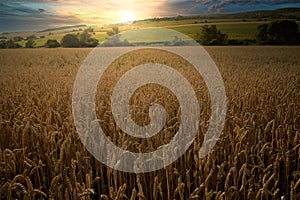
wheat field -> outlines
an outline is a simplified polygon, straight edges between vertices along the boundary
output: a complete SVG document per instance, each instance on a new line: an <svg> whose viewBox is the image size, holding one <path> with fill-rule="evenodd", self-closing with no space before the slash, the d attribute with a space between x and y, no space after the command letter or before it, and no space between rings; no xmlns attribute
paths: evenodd
<svg viewBox="0 0 300 200"><path fill-rule="evenodd" d="M149 62L160 60L172 66L190 80L197 94L200 103L201 121L197 137L189 149L175 162L162 170L141 174L132 174L114 170L97 161L85 148L80 141L72 118L72 90L77 71L91 49L35 49L1 50L0 57L0 199L78 199L82 200L93 199L116 200L123 199L138 200L151 199L181 200L188 199L259 199L300 199L300 47L278 47L264 46L230 47L205 47L217 65L224 80L227 95L228 107L224 129L216 146L205 158L199 160L198 153L209 122L210 102L205 84L194 71L185 69L188 64L168 55L154 53L148 50ZM162 134L146 139L138 139L127 136L116 124L111 114L109 97L115 83L125 71L141 62L139 58L143 53L136 52L135 55L121 57L111 65L99 82L96 103L97 116L101 119L101 126L109 138L120 148L125 142L129 150L136 152L149 152L170 141L178 129L180 111L176 96L166 89L157 85L147 85L140 88L131 99L130 103L133 121L142 126L149 123L149 105L154 102L162 104L169 114Z"/></svg>

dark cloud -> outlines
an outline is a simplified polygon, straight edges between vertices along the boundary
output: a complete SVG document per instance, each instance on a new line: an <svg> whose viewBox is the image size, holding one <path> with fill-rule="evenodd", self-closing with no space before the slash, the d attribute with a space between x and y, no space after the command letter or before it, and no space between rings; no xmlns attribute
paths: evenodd
<svg viewBox="0 0 300 200"><path fill-rule="evenodd" d="M244 8L251 7L256 7L261 6L261 8L264 8L264 6L276 6L281 5L296 4L300 4L299 0L219 0L217 1L213 1L209 7L208 6L208 11L211 12L217 11L221 12L225 10L232 11L243 11ZM234 7L239 6L241 10L234 10L230 7Z"/></svg>
<svg viewBox="0 0 300 200"><path fill-rule="evenodd" d="M298 3L299 5L300 1L298 0L270 0L269 3L271 5L287 4L294 4Z"/></svg>
<svg viewBox="0 0 300 200"><path fill-rule="evenodd" d="M265 6L274 6L293 5L293 7L296 3L299 7L300 5L300 1L298 0L184 0L180 1L168 1L166 2L166 6L171 10L178 12L189 14L199 13L207 11L211 12L222 11L243 11L244 8L255 7L262 6L262 8ZM237 7L241 7L238 10Z"/></svg>
<svg viewBox="0 0 300 200"><path fill-rule="evenodd" d="M165 6L166 12L173 15L186 15L190 14L199 13L199 9L201 9L201 5L205 5L215 0L178 0L176 1L167 1L164 6Z"/></svg>
<svg viewBox="0 0 300 200"><path fill-rule="evenodd" d="M46 19L26 18L22 19L14 18L10 18L5 20L1 19L0 20L0 32L19 31L27 31L42 30L47 28L52 27L60 26L68 24L80 24L79 20L73 17L50 17ZM5 26L5 29L1 28Z"/></svg>
<svg viewBox="0 0 300 200"><path fill-rule="evenodd" d="M192 4L196 1L192 0L188 0L186 1L169 1L167 4L168 9L172 11L183 12L186 10L190 9Z"/></svg>
<svg viewBox="0 0 300 200"><path fill-rule="evenodd" d="M4 0L5 1L0 4L0 14L4 14L8 15L12 14L13 15L22 15L39 13L39 11L35 9L29 8L31 7L27 7L15 2L11 2Z"/></svg>
<svg viewBox="0 0 300 200"><path fill-rule="evenodd" d="M48 13L45 9L41 8L32 8L20 3L9 1L3 0L0 5L0 32L14 31L31 30L38 30L46 28L50 26L54 26L70 24L76 24L80 23L80 19L79 19L74 16L58 16L53 13Z"/></svg>
<svg viewBox="0 0 300 200"><path fill-rule="evenodd" d="M215 2L217 2L217 0L195 0L196 3L203 4L204 5L209 4Z"/></svg>
<svg viewBox="0 0 300 200"><path fill-rule="evenodd" d="M23 7L19 6L21 7L15 7L14 9L19 12L24 13L32 14L37 13L38 13L38 10L31 9L27 7Z"/></svg>
<svg viewBox="0 0 300 200"><path fill-rule="evenodd" d="M300 0L180 0L176 1L166 1L165 4L169 11L174 11L175 13L186 14L200 14L220 12L234 12L247 11L253 9L270 9L274 8L274 9L286 6L293 6L300 7Z"/></svg>
<svg viewBox="0 0 300 200"><path fill-rule="evenodd" d="M60 1L58 0L11 0L11 2L26 3L55 3Z"/></svg>

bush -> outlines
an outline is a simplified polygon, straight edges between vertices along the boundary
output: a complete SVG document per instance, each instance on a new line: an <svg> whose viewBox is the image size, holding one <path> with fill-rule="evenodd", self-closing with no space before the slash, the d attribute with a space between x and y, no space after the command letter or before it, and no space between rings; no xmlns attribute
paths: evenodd
<svg viewBox="0 0 300 200"><path fill-rule="evenodd" d="M97 39L93 38L89 38L82 47L94 47L98 46L99 42Z"/></svg>
<svg viewBox="0 0 300 200"><path fill-rule="evenodd" d="M120 40L120 39L119 35L116 35L114 36L110 38L109 38L102 43L101 46L106 47L115 47L119 46L117 47L124 46L134 46L130 43L129 43L127 39L123 40L124 41Z"/></svg>
<svg viewBox="0 0 300 200"><path fill-rule="evenodd" d="M63 47L67 47L71 48L75 47L96 47L99 43L97 39L93 38L91 38L91 34L89 33L93 30L90 28L85 30L80 34L76 34L78 35L72 34L68 34L63 37L61 42L61 46Z"/></svg>
<svg viewBox="0 0 300 200"><path fill-rule="evenodd" d="M35 45L35 41L32 39L28 39L28 40L25 45L26 48L34 48Z"/></svg>
<svg viewBox="0 0 300 200"><path fill-rule="evenodd" d="M1 49L8 48L19 48L22 46L16 43L11 39L7 41L5 40L1 40L0 43L0 47Z"/></svg>
<svg viewBox="0 0 300 200"><path fill-rule="evenodd" d="M84 29L83 34L82 32L79 36L79 39L80 47L96 47L99 43L97 39L93 38L91 38L91 34L88 32L90 32L93 30L90 28L85 30Z"/></svg>
<svg viewBox="0 0 300 200"><path fill-rule="evenodd" d="M53 39L54 40L51 39L47 40L47 41L45 45L47 48L55 48L60 47L60 45L58 41Z"/></svg>
<svg viewBox="0 0 300 200"><path fill-rule="evenodd" d="M164 42L164 45L167 46L185 46L189 45L189 42L187 41L181 40L183 39L176 37L178 36L174 36L174 39L171 41Z"/></svg>
<svg viewBox="0 0 300 200"><path fill-rule="evenodd" d="M204 45L225 45L227 41L228 36L225 34L221 33L221 31L217 29L216 25L210 25L212 26L205 25L202 27L201 34L198 33L197 36L197 41Z"/></svg>
<svg viewBox="0 0 300 200"><path fill-rule="evenodd" d="M70 48L74 47L78 47L80 46L79 41L79 40L75 34L68 34L64 36L61 41L61 46L64 47Z"/></svg>
<svg viewBox="0 0 300 200"><path fill-rule="evenodd" d="M0 48L3 49L7 48L6 43L6 41L5 40L1 40L0 43Z"/></svg>
<svg viewBox="0 0 300 200"><path fill-rule="evenodd" d="M230 39L227 41L227 45L234 45L232 46L237 45L243 45L243 41L242 40Z"/></svg>
<svg viewBox="0 0 300 200"><path fill-rule="evenodd" d="M111 31L107 31L107 35L109 36L113 36L119 34L119 28L117 27L113 27Z"/></svg>
<svg viewBox="0 0 300 200"><path fill-rule="evenodd" d="M227 45L233 45L231 46L238 45L254 45L256 42L256 40L252 39L244 39L240 40L232 39L228 39L227 41Z"/></svg>

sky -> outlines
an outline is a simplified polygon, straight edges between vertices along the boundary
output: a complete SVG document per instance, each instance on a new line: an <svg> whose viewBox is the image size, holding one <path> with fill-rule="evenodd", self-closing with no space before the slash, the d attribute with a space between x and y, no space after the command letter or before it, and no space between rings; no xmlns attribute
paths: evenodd
<svg viewBox="0 0 300 200"><path fill-rule="evenodd" d="M215 13L228 13L257 10L266 10L290 7L300 7L300 0L0 0L0 32L35 30L41 30L47 28L68 25L76 25L80 24L95 25L102 25L122 22L140 19L182 15L191 15Z"/></svg>

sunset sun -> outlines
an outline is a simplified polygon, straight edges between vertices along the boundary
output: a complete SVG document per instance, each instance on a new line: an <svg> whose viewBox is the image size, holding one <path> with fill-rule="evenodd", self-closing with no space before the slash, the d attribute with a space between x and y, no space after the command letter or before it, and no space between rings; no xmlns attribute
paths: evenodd
<svg viewBox="0 0 300 200"><path fill-rule="evenodd" d="M125 11L127 12L123 12L120 17L120 21L123 23L131 22L136 20L136 19L135 15L131 12L129 11Z"/></svg>

